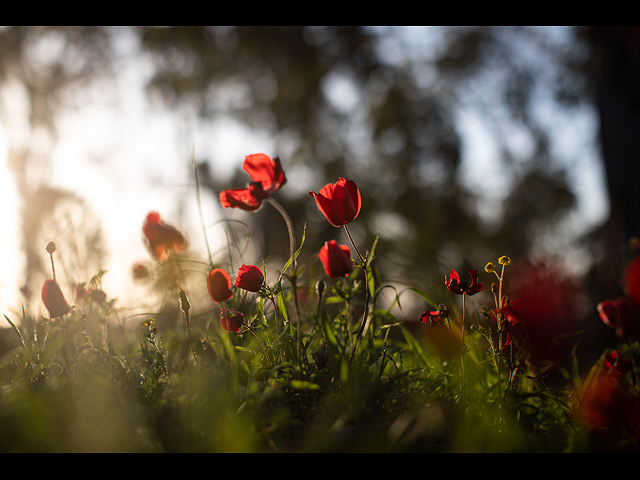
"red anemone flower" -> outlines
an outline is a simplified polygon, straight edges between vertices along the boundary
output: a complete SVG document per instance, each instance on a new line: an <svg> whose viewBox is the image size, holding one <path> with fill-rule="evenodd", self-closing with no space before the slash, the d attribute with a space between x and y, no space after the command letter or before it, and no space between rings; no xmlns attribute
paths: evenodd
<svg viewBox="0 0 640 480"><path fill-rule="evenodd" d="M223 207L228 208L239 208L246 211L253 211L258 209L262 206L262 201L267 199L283 186L287 182L286 177L282 169L279 157L272 158L267 155L259 153L246 156L244 162L243 167L250 176L253 181L244 189L231 189L222 191L219 196L220 201Z"/></svg>
<svg viewBox="0 0 640 480"><path fill-rule="evenodd" d="M472 278L472 283L465 282L461 282L458 273L452 269L450 273L449 277L445 276L445 284L451 293L463 295L473 295L479 292L483 289L484 285L478 281L478 271L474 269L470 270L469 273Z"/></svg>
<svg viewBox="0 0 640 480"><path fill-rule="evenodd" d="M351 222L358 216L361 208L361 195L354 181L341 178L334 184L326 184L317 194L311 191L308 194L314 197L318 208L333 226L338 227Z"/></svg>
<svg viewBox="0 0 640 480"><path fill-rule="evenodd" d="M233 297L233 293L231 290L231 280L227 272L218 268L209 272L207 280L207 285L210 296L213 302L217 303L231 299Z"/></svg>
<svg viewBox="0 0 640 480"><path fill-rule="evenodd" d="M235 286L251 292L259 292L261 289L264 282L264 275L258 267L251 265L242 265L239 270L238 275L235 281Z"/></svg>
<svg viewBox="0 0 640 480"><path fill-rule="evenodd" d="M615 329L618 338L627 340L640 334L640 316L631 299L625 296L621 296L616 300L606 300L602 301L596 306L601 320L608 326Z"/></svg>
<svg viewBox="0 0 640 480"><path fill-rule="evenodd" d="M326 275L332 278L336 278L348 276L353 270L353 263L351 259L351 253L348 246L339 244L334 240L329 241L324 243L326 244L320 249L318 256L323 265Z"/></svg>
<svg viewBox="0 0 640 480"><path fill-rule="evenodd" d="M174 251L178 252L184 250L186 243L184 236L174 227L163 222L159 213L155 212L150 212L147 216L146 220L143 226L143 233L147 239L149 248L154 258L160 261L166 260L170 256L170 251Z"/></svg>
<svg viewBox="0 0 640 480"><path fill-rule="evenodd" d="M222 309L220 318L221 324L222 329L227 332L239 332L244 322L244 317L243 313L236 311L232 310Z"/></svg>
<svg viewBox="0 0 640 480"><path fill-rule="evenodd" d="M450 312L441 304L439 309L435 311L425 311L421 316L419 320L420 323L425 323L429 322L433 326L440 326L444 325L445 320L448 319Z"/></svg>
<svg viewBox="0 0 640 480"><path fill-rule="evenodd" d="M51 318L61 317L69 313L71 309L65 298L57 281L52 279L47 279L44 284L42 291L42 299L45 306L50 314Z"/></svg>
<svg viewBox="0 0 640 480"><path fill-rule="evenodd" d="M624 376L630 369L633 365L632 359L620 351L609 351L604 358L604 367L608 370L610 378L616 378L620 376Z"/></svg>

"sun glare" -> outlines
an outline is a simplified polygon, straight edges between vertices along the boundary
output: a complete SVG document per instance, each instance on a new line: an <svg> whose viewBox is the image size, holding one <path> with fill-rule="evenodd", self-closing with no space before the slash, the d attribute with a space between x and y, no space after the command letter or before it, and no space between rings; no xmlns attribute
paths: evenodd
<svg viewBox="0 0 640 480"><path fill-rule="evenodd" d="M2 259L0 271L0 305L6 309L13 308L17 302L17 294L19 259L19 239L18 218L19 201L14 182L7 164L7 145L4 130L0 128L0 206L0 223L2 227L2 233L0 237L0 252L2 252Z"/></svg>

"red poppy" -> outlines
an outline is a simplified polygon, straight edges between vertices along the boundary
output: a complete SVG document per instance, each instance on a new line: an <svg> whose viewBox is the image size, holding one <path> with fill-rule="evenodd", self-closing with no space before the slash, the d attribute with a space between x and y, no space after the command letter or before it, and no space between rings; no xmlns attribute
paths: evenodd
<svg viewBox="0 0 640 480"><path fill-rule="evenodd" d="M608 326L616 330L616 334L620 339L627 340L640 334L640 316L629 297L622 296L615 300L604 300L597 305L597 309L601 320Z"/></svg>
<svg viewBox="0 0 640 480"><path fill-rule="evenodd" d="M348 246L339 244L334 240L329 241L324 243L326 244L320 249L318 256L323 265L326 275L332 278L336 278L348 276L353 270L353 263L351 259L351 253Z"/></svg>
<svg viewBox="0 0 640 480"><path fill-rule="evenodd" d="M171 251L179 252L185 249L186 243L184 236L174 227L163 222L159 213L155 212L150 212L147 216L146 221L143 226L143 233L147 239L149 249L155 259L161 261L166 260L169 256Z"/></svg>
<svg viewBox="0 0 640 480"><path fill-rule="evenodd" d="M502 302L502 307L500 310L503 319L507 321L510 325L514 325L518 324L521 320L522 313L524 306L522 301L517 298L510 302L505 298ZM494 309L492 313L494 319L497 319L497 309Z"/></svg>
<svg viewBox="0 0 640 480"><path fill-rule="evenodd" d="M435 311L425 311L419 319L420 323L425 323L429 322L433 326L440 326L444 325L445 320L448 319L450 312L441 304L439 309Z"/></svg>
<svg viewBox="0 0 640 480"><path fill-rule="evenodd" d="M608 370L610 378L616 378L620 376L623 376L629 371L633 364L631 358L619 351L611 351L606 353L604 359L604 367Z"/></svg>
<svg viewBox="0 0 640 480"><path fill-rule="evenodd" d="M359 214L361 207L361 195L354 181L339 178L338 182L334 184L327 184L316 194L310 190L309 195L313 196L319 209L331 224L336 227L342 226L354 220Z"/></svg>
<svg viewBox="0 0 640 480"><path fill-rule="evenodd" d="M264 275L258 267L251 265L242 265L239 270L238 275L235 281L235 286L251 292L259 292L261 289L264 282Z"/></svg>
<svg viewBox="0 0 640 480"><path fill-rule="evenodd" d="M283 186L287 182L286 177L282 169L279 157L272 158L264 154L254 154L245 157L243 167L250 176L253 181L244 189L225 190L220 193L219 198L223 207L228 208L238 208L248 211L254 211L261 207L262 201L267 199Z"/></svg>
<svg viewBox="0 0 640 480"><path fill-rule="evenodd" d="M450 273L449 277L445 276L445 284L451 293L463 295L464 294L469 295L473 295L479 292L483 289L484 285L478 281L478 271L474 269L470 270L469 273L472 278L472 283L465 282L461 282L458 273L452 269Z"/></svg>
<svg viewBox="0 0 640 480"><path fill-rule="evenodd" d="M207 282L208 291L213 302L217 303L231 299L233 297L233 293L231 290L231 280L227 272L222 269L217 268L209 272Z"/></svg>
<svg viewBox="0 0 640 480"><path fill-rule="evenodd" d="M45 306L49 312L52 319L53 318L62 317L70 312L71 308L65 298L57 281L49 279L44 282L42 293L42 299Z"/></svg>
<svg viewBox="0 0 640 480"><path fill-rule="evenodd" d="M242 326L244 321L244 317L243 313L231 310L222 309L220 318L221 324L222 329L227 332L239 332Z"/></svg>

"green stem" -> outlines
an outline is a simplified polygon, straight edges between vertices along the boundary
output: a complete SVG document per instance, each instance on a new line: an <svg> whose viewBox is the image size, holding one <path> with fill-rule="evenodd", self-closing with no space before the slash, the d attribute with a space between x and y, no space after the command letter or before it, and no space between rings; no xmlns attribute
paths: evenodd
<svg viewBox="0 0 640 480"><path fill-rule="evenodd" d="M365 303L362 322L357 334L350 360L350 364L352 363L360 338L367 334L370 325L369 306L371 293L369 287L368 276L369 266L365 259L360 252L357 247L346 224L344 226L345 231L359 258L364 270L365 292Z"/></svg>
<svg viewBox="0 0 640 480"><path fill-rule="evenodd" d="M290 217L284 208L276 201L271 196L267 200L280 214L284 220L288 231L290 247L289 251L290 255L292 272L290 279L292 285L296 319L297 331L297 350L300 363L302 362L301 356L302 348L301 326L297 288L297 261L295 257L296 242L293 224Z"/></svg>

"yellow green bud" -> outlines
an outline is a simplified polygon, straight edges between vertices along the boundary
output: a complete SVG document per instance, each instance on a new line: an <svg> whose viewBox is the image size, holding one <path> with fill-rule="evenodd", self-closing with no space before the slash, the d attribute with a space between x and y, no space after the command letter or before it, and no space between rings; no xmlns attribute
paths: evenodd
<svg viewBox="0 0 640 480"><path fill-rule="evenodd" d="M487 273L491 273L494 271L495 267L495 266L492 262L488 262L486 266L485 265L485 270Z"/></svg>

